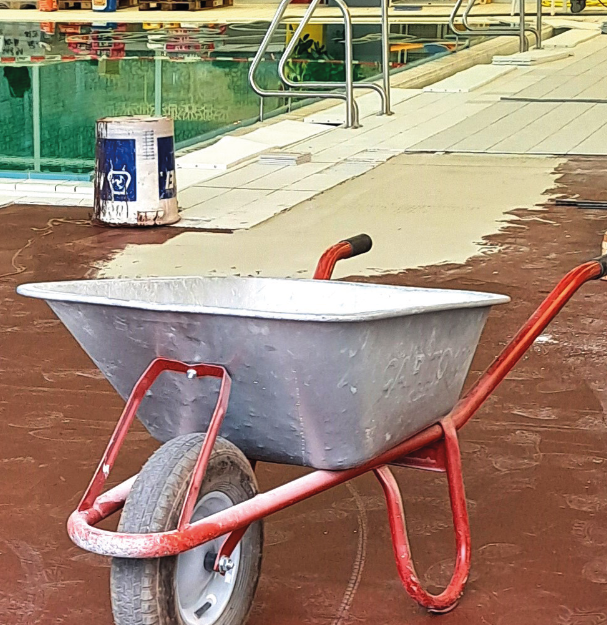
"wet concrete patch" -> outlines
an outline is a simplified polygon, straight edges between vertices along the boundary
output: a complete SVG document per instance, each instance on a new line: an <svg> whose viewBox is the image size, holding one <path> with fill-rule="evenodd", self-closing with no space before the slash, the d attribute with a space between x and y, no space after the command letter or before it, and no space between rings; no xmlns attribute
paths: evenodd
<svg viewBox="0 0 607 625"><path fill-rule="evenodd" d="M464 262L481 250L490 251L496 249L485 237L499 231L510 219L509 211L514 208L531 208L541 201L543 192L554 184L554 169L562 161L550 158L473 155L434 155L405 154L394 158L364 175L333 188L250 230L219 237L209 233L184 233L159 247L129 246L101 269L106 277L127 277L153 275L182 275L186 273L213 275L249 275L311 277L316 260L326 247L346 237L365 232L372 236L375 244L371 252L336 267L336 276L343 276L350 272L362 275L381 275L406 268L445 262Z"/></svg>

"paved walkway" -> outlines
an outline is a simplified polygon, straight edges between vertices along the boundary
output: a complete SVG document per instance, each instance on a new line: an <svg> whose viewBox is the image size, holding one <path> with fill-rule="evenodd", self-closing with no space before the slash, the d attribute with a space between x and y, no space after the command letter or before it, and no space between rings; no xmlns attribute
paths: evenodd
<svg viewBox="0 0 607 625"><path fill-rule="evenodd" d="M524 154L572 155L607 155L607 36L599 36L571 50L572 55L562 60L529 68L517 68L515 72L498 79L484 90L488 101L494 96L498 101L483 108L481 112L406 148L411 151L434 151Z"/></svg>

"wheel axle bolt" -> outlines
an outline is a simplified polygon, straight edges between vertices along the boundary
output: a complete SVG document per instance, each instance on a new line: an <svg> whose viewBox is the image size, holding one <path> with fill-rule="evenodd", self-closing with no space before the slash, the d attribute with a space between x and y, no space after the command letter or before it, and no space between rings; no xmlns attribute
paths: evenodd
<svg viewBox="0 0 607 625"><path fill-rule="evenodd" d="M223 575L224 575L230 571L234 568L234 562L230 558L226 556L222 556L219 561L218 566L218 572Z"/></svg>

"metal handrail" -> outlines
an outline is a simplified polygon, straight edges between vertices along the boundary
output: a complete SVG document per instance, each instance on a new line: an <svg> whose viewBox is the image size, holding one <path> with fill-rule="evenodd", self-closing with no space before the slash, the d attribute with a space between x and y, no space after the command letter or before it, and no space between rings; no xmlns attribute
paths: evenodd
<svg viewBox="0 0 607 625"><path fill-rule="evenodd" d="M327 89L332 89L340 87L345 87L347 92L349 88L348 84L350 61L348 61L348 55L352 56L352 22L350 13L344 0L335 0L342 14L344 20L345 32L346 60L345 58L346 70L346 83L330 82L306 82L305 85L310 88ZM290 80L285 73L285 67L298 42L301 35L307 24L305 16L292 36L279 61L278 70L279 77L285 86L293 88L299 87L301 83L297 83ZM386 114L390 114L387 104L387 97L383 87L374 83L353 83L352 88L357 89L363 88L375 90L379 94L382 102L380 113ZM314 8L319 2L313 3Z"/></svg>
<svg viewBox="0 0 607 625"><path fill-rule="evenodd" d="M352 19L345 0L335 0L342 14L344 22L344 33L346 77L345 82L322 83L318 82L306 83L294 83L285 76L285 66L300 36L321 0L312 0L294 34L288 44L279 62L279 76L284 85L291 88L290 92L285 90L277 91L263 89L255 82L255 74L280 23L291 0L281 0L281 1L251 65L248 76L251 87L261 98L268 97L311 98L329 98L345 100L346 106L346 127L359 128L359 116L358 107L354 97L354 89L362 88L371 89L379 93L382 101L381 113L390 115L389 42L388 0L381 0L382 54L382 68L383 86L370 83L354 83L353 72ZM333 91L308 91L299 89L301 84L317 89L329 89ZM335 90L343 87L344 93Z"/></svg>
<svg viewBox="0 0 607 625"><path fill-rule="evenodd" d="M523 0L519 0L520 5L519 9L522 13L519 23L518 29L518 33L520 37L524 36L521 31L521 24L525 25L524 31L533 33L536 41L536 49L542 49L542 36L543 0L537 0L536 28L526 25L525 16L525 6ZM470 0L462 18L462 22L468 30L475 30L468 23L468 17L472 8L476 5L476 0ZM528 48L528 41L525 41L526 44ZM517 27L512 28L516 31Z"/></svg>
<svg viewBox="0 0 607 625"><path fill-rule="evenodd" d="M537 47L541 49L541 32L534 28L526 25L525 14L525 9L524 2L520 1L522 13L518 27L504 27L504 29L499 29L499 27L489 27L489 29L494 28L497 30L507 30L511 31L511 34L518 35L521 41L521 52L528 50L528 41L524 32L530 32L535 36ZM468 32L473 32L477 30L468 23L468 18L472 8L476 5L476 0L469 0L467 7L462 16L462 22ZM540 7L542 0L538 0ZM485 28L481 32L485 33Z"/></svg>
<svg viewBox="0 0 607 625"><path fill-rule="evenodd" d="M345 93L334 92L330 93L324 93L316 91L283 91L285 90L276 91L263 89L255 82L255 73L264 56L268 46L285 13L288 6L292 0L281 0L277 10L250 67L248 77L251 88L262 98L269 97L334 98L346 101L346 127L358 127L358 108L352 94L348 92L347 87ZM304 16L304 21L309 18L314 9L321 0L313 0ZM349 76L348 68L346 68L346 76ZM346 55L349 47L346 43Z"/></svg>
<svg viewBox="0 0 607 625"><path fill-rule="evenodd" d="M543 24L543 0L537 0L536 9L536 29L537 33L536 38L536 49L542 49L543 45L543 36L542 32ZM524 4L524 0L520 0L522 6Z"/></svg>
<svg viewBox="0 0 607 625"><path fill-rule="evenodd" d="M345 83L328 83L314 82L304 83L311 89L328 89L345 88L346 100L346 108L352 109L350 113L350 121L348 121L348 111L346 111L346 126L356 128L360 126L358 108L354 98L353 56L352 27L351 15L343 0L336 0L341 11L344 21L345 66L346 72ZM307 25L320 0L313 0L284 51L279 61L278 70L279 77L285 86L297 89L300 85L289 80L284 73L285 65L294 49L301 34Z"/></svg>
<svg viewBox="0 0 607 625"><path fill-rule="evenodd" d="M519 0L519 25L514 27L506 27L502 28L498 27L476 28L471 27L468 21L471 11L477 0L469 0L465 11L462 18L462 24L465 29L464 32L456 28L455 21L464 0L457 0L449 17L449 27L457 35L494 36L515 36L519 37L520 45L520 51L524 52L528 50L528 42L526 34L528 32L532 33L536 40L536 46L539 50L542 46L542 0L537 0L537 8L536 27L527 26L525 18L525 4L524 0Z"/></svg>

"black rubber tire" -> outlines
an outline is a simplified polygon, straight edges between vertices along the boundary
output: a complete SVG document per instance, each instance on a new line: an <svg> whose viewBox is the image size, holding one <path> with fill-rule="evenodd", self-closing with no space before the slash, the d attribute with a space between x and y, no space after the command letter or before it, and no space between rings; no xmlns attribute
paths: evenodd
<svg viewBox="0 0 607 625"><path fill-rule="evenodd" d="M189 481L205 434L191 434L176 438L165 444L150 457L137 478L125 503L118 529L127 533L165 532L176 527ZM174 585L177 557L165 557L154 559L113 559L110 580L112 608L116 625L184 625L179 613ZM219 437L216 441L200 491L199 499L209 492L222 491L236 504L255 496L258 491L255 475L248 460L236 446ZM246 622L252 605L260 573L263 545L263 522L259 521L251 525L241 541L240 563L233 592L223 612L213 625L241 625Z"/></svg>

